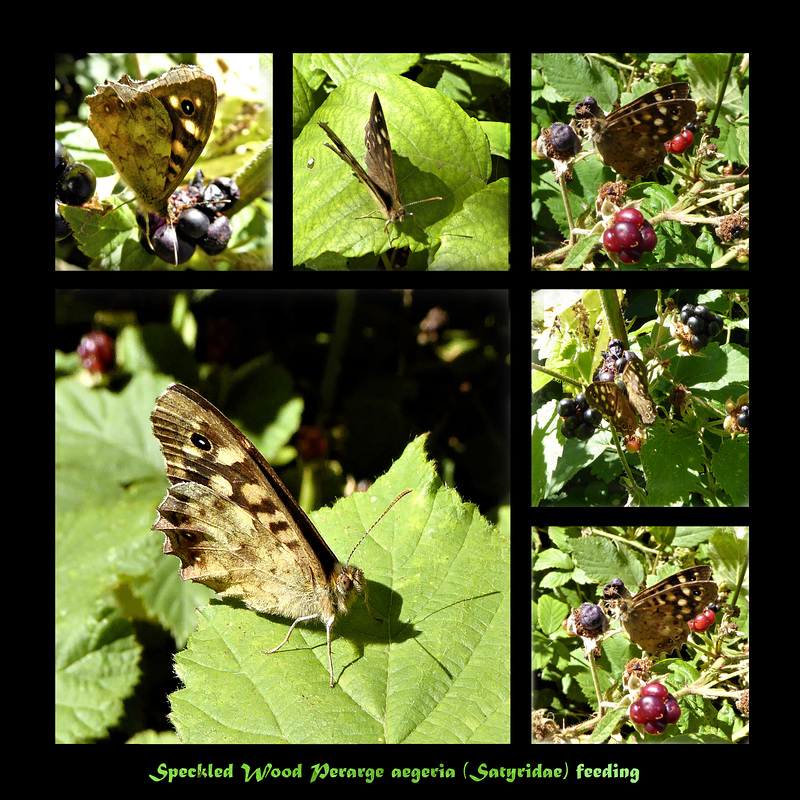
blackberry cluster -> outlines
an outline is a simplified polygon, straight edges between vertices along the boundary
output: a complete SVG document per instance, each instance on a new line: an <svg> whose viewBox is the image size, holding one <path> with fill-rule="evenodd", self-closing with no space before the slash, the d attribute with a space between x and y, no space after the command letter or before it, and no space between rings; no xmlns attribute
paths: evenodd
<svg viewBox="0 0 800 800"><path fill-rule="evenodd" d="M562 628L571 636L578 636L584 640L584 645L594 647L594 641L608 630L610 626L610 620L601 606L586 602L577 608L573 608L566 620L562 621Z"/></svg>
<svg viewBox="0 0 800 800"><path fill-rule="evenodd" d="M602 609L597 605L588 602L581 604L578 610L578 619L580 623L587 631L594 632L601 632L607 628L607 618Z"/></svg>
<svg viewBox="0 0 800 800"><path fill-rule="evenodd" d="M605 600L614 600L631 596L625 585L621 578L613 578L609 584L604 585L602 595Z"/></svg>
<svg viewBox="0 0 800 800"><path fill-rule="evenodd" d="M60 241L68 237L72 232L60 212L60 205L64 204L76 206L82 205L93 196L96 186L96 177L93 171L87 165L80 162L76 162L68 150L59 140L55 140L55 194L56 228L55 240Z"/></svg>
<svg viewBox="0 0 800 800"><path fill-rule="evenodd" d="M89 373L109 373L113 367L115 362L115 342L106 332L99 330L95 330L83 336L77 349L77 353L81 360L82 365Z"/></svg>
<svg viewBox="0 0 800 800"><path fill-rule="evenodd" d="M687 622L688 627L695 632L702 633L714 624L716 617L715 611L709 608L693 619Z"/></svg>
<svg viewBox="0 0 800 800"><path fill-rule="evenodd" d="M620 261L625 264L637 263L645 253L654 251L657 243L657 236L649 221L645 220L644 215L637 209L631 207L623 209L616 213L612 226L605 230L601 238L602 244L607 253L617 255Z"/></svg>
<svg viewBox="0 0 800 800"><path fill-rule="evenodd" d="M712 339L724 329L724 323L721 317L712 313L706 306L686 304L680 310L680 321L675 323L675 335L681 343L680 349L694 353L706 347Z"/></svg>
<svg viewBox="0 0 800 800"><path fill-rule="evenodd" d="M633 702L629 710L629 717L635 724L644 726L644 731L649 734L656 735L664 732L669 724L677 722L681 715L681 710L675 698L663 684L653 681L642 688L639 699Z"/></svg>
<svg viewBox="0 0 800 800"><path fill-rule="evenodd" d="M568 125L560 123L554 123L549 130L549 143L555 151L568 157L575 155L581 150L581 143L580 139L574 130Z"/></svg>
<svg viewBox="0 0 800 800"><path fill-rule="evenodd" d="M564 420L560 430L565 439L577 439L581 441L586 441L593 435L602 421L602 413L590 407L584 394L580 393L574 398L565 398L560 401L558 407L558 414Z"/></svg>
<svg viewBox="0 0 800 800"><path fill-rule="evenodd" d="M198 246L209 255L219 254L226 248L232 235L232 227L229 217L223 216L222 211L229 211L240 195L236 182L229 178L216 178L205 187L203 172L198 170L189 185L176 191L170 199L171 208L179 208L176 225L170 224L157 214L151 212L146 216L141 210L137 210L137 222L142 231L140 241L144 249L169 264L182 264L190 259Z"/></svg>
<svg viewBox="0 0 800 800"><path fill-rule="evenodd" d="M727 415L724 422L724 428L732 434L737 433L749 433L749 392L734 401L729 399L726 404L726 409Z"/></svg>

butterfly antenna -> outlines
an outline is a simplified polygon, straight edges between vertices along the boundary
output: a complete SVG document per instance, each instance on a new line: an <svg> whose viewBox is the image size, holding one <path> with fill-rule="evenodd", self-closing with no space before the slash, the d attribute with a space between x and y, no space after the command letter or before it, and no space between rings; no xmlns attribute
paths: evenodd
<svg viewBox="0 0 800 800"><path fill-rule="evenodd" d="M358 547L383 518L387 515L394 505L407 494L411 493L412 489L408 489L399 494L364 534L354 547L347 559L346 566L349 566L350 560L355 551Z"/></svg>

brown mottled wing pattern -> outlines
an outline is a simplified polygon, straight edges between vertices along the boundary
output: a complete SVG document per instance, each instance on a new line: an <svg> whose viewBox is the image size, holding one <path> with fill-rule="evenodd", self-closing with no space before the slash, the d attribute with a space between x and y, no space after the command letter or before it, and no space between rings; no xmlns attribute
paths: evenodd
<svg viewBox="0 0 800 800"><path fill-rule="evenodd" d="M599 410L604 416L608 417L615 429L623 435L631 435L636 430L638 423L636 414L625 395L613 381L607 382L594 382L587 387L585 394L590 406Z"/></svg>
<svg viewBox="0 0 800 800"><path fill-rule="evenodd" d="M639 415L643 424L648 425L652 424L656 418L656 412L655 405L650 395L646 369L644 364L638 357L628 362L621 375L627 391L630 404Z"/></svg>
<svg viewBox="0 0 800 800"><path fill-rule="evenodd" d="M604 118L591 121L594 132L593 141L604 162L621 174L629 178L647 175L663 164L667 154L664 143L678 134L696 115L696 104L689 96L691 87L686 83L674 83L649 92L613 112Z"/></svg>
<svg viewBox="0 0 800 800"><path fill-rule="evenodd" d="M182 563L181 577L207 585L222 596L238 598L255 610L294 618L317 612L338 561L315 527L258 450L219 410L190 388L174 383L159 397L151 416L154 433L161 446L170 483L169 493L159 507L159 517L152 529L165 532L164 553L176 555Z"/></svg>
<svg viewBox="0 0 800 800"><path fill-rule="evenodd" d="M371 194L376 205L387 221L394 221L398 218L393 215L391 198L373 179L364 169L342 141L331 129L327 123L320 122L319 125L333 142L334 146L324 141L323 144L339 156L351 169L356 177L364 184Z"/></svg>
<svg viewBox="0 0 800 800"><path fill-rule="evenodd" d="M683 644L688 638L690 632L687 622L699 614L716 598L718 591L717 584L711 580L711 568L707 566L695 566L672 575L641 591L630 600L617 600L621 612L620 620L630 639L645 651L652 653L669 652Z"/></svg>
<svg viewBox="0 0 800 800"><path fill-rule="evenodd" d="M176 190L203 150L210 136L214 122L217 100L215 79L194 65L175 66L155 80L136 81L125 75L118 81L108 81L85 99L89 109L88 126L117 171L136 195L141 205L166 217L168 197Z"/></svg>
<svg viewBox="0 0 800 800"><path fill-rule="evenodd" d="M595 381L586 388L585 395L590 406L599 410L604 416L608 417L616 430L623 435L632 435L639 424L638 415L643 425L650 425L656 420L656 410L654 402L650 395L646 369L642 361L637 357L633 357L626 365L621 375L617 375L617 380L604 382Z"/></svg>

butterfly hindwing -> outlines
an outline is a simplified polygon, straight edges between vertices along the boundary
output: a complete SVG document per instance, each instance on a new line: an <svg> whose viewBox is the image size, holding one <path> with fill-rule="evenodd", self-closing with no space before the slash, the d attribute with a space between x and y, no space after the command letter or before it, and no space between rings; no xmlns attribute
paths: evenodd
<svg viewBox="0 0 800 800"><path fill-rule="evenodd" d="M590 406L600 411L604 416L608 417L616 430L623 434L632 434L638 425L636 414L622 390L613 381L592 383L586 390L585 395Z"/></svg>

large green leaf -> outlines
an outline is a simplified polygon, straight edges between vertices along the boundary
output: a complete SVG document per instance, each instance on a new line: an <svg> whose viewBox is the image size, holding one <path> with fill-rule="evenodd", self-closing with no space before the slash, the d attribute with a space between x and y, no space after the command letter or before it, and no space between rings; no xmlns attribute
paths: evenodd
<svg viewBox="0 0 800 800"><path fill-rule="evenodd" d="M199 624L185 651L176 656L176 669L185 686L171 696L173 722L183 742L318 743L461 742L508 742L509 646L508 622L509 546L507 537L441 483L424 451L425 437L419 437L368 493L351 496L312 516L325 539L343 562L366 530L403 489L412 489L374 529L352 557L368 578L370 606L382 622L372 620L361 601L334 626L333 652L335 687L330 689L324 628L321 624L299 625L281 651L264 654L284 640L290 622L217 601L198 610Z"/></svg>

